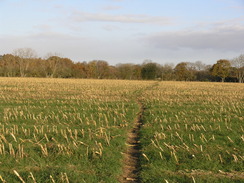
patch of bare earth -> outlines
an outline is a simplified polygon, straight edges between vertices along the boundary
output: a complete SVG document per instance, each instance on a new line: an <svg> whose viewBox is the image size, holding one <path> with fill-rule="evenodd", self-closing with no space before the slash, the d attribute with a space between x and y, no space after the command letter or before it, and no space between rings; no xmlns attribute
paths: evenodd
<svg viewBox="0 0 244 183"><path fill-rule="evenodd" d="M141 182L140 179L140 171L141 167L140 162L141 153L140 136L140 129L142 125L142 118L145 108L141 102L138 102L139 107L140 105L140 110L136 117L134 121L134 125L133 127L128 134L126 143L127 145L127 149L125 153L124 152L123 169L123 174L120 181L122 183L137 183Z"/></svg>

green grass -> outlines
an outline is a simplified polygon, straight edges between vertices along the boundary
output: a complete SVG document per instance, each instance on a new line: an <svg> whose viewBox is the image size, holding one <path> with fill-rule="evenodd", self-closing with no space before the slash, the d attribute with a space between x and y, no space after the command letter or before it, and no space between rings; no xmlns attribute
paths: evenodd
<svg viewBox="0 0 244 183"><path fill-rule="evenodd" d="M142 154L141 161L142 165L141 174L142 182L225 182L243 182L244 162L244 138L243 134L244 88L242 84L179 82L129 81L53 79L15 78L0 78L0 177L7 182L20 182L20 178L13 172L16 171L27 182L34 182L32 176L38 182L89 182L117 182L122 173L123 153L126 148L125 143L128 131L132 128L133 122L139 110L137 99L141 100L146 108L143 118L144 124L140 131Z"/></svg>
<svg viewBox="0 0 244 183"><path fill-rule="evenodd" d="M148 108L144 117L144 125L142 131L142 141L143 153L148 157L149 161L142 157L142 178L143 182L165 182L165 180L172 182L193 182L191 175L186 173L197 171L212 172L211 176L205 174L195 177L195 182L240 182L243 178L244 165L243 156L244 149L243 142L243 118L244 104L239 101L244 96L241 92L244 89L242 85L237 85L241 88L236 88L226 85L229 89L233 89L233 92L239 92L237 95L228 95L228 101L226 98L227 89L223 89L221 84L213 90L205 86L199 86L195 83L188 83L180 85L175 89L166 85L170 83L162 83L159 87L148 91L145 95L158 96L149 99L145 97L145 102ZM231 179L231 177L218 176L219 170L227 173L236 172L242 173L242 178ZM206 94L201 93L203 88L208 91ZM216 96L212 93L219 92ZM191 92L191 95L186 95ZM188 91L186 93L186 86Z"/></svg>
<svg viewBox="0 0 244 183"><path fill-rule="evenodd" d="M134 91L144 86L132 86L136 82L126 83L123 81L114 82L111 86L110 81L82 80L49 80L25 79L16 81L11 78L9 82L1 81L0 85L6 85L2 91L0 103L0 135L0 174L5 181L10 182L20 182L19 177L14 174L15 169L26 182L33 182L30 173L32 173L37 182L52 182L51 176L55 182L74 182L117 182L122 173L122 152L126 151L125 141L127 136L127 132L131 127L133 121L139 109L136 102L131 95Z"/></svg>

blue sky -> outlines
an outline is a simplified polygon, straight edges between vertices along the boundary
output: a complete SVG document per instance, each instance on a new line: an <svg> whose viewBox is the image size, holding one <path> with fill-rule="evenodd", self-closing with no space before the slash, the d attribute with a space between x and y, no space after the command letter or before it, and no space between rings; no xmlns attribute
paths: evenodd
<svg viewBox="0 0 244 183"><path fill-rule="evenodd" d="M200 60L208 64L213 64L219 59L225 58L230 59L244 53L244 0L158 0L49 0L0 0L0 54L12 53L14 49L27 47L32 48L37 52L39 57L44 57L48 52L58 53L64 57L68 57L75 61L88 61L96 59L105 60L114 65L118 63L141 63L147 59L163 64L168 63L178 63L184 61L188 61L192 62Z"/></svg>

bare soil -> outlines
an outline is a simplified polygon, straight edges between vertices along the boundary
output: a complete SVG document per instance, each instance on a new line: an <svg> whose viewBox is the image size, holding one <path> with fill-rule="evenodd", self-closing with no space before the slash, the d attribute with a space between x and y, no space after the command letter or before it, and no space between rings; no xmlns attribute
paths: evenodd
<svg viewBox="0 0 244 183"><path fill-rule="evenodd" d="M140 135L140 130L143 124L143 122L142 117L145 110L145 107L144 107L142 102L138 101L138 105L140 106L140 110L135 119L133 128L129 131L127 138L126 145L127 143L127 149L125 153L124 152L123 169L123 174L120 181L122 183L139 183L141 182L140 177L141 164L140 163L141 152Z"/></svg>

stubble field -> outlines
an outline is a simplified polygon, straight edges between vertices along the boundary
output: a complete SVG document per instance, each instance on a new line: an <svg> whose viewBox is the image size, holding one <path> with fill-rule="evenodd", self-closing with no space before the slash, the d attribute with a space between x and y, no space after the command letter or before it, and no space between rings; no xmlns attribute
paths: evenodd
<svg viewBox="0 0 244 183"><path fill-rule="evenodd" d="M223 83L171 82L145 81L98 80L62 79L14 78L0 78L0 181L5 182L98 182L134 182L130 177L122 179L124 167L124 158L128 145L127 141L129 132L132 128L140 110L139 104L143 105L142 125L139 133L140 153L138 158L139 164L139 172L137 181L146 182L244 182L244 131L243 127L244 115L244 84Z"/></svg>

